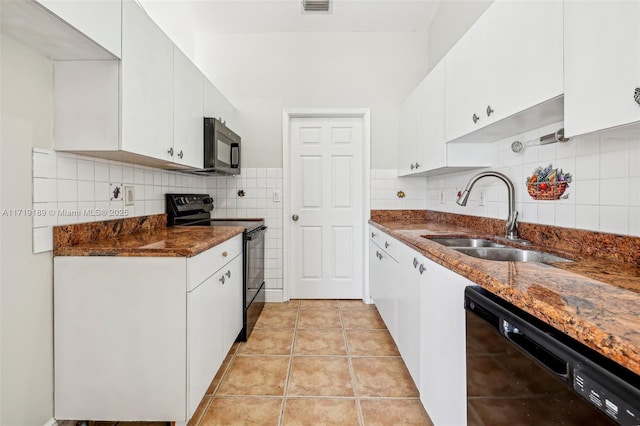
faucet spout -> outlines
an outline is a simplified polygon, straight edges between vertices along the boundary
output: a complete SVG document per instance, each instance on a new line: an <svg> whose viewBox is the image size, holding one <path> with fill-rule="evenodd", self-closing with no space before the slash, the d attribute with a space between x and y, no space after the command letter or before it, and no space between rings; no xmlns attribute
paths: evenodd
<svg viewBox="0 0 640 426"><path fill-rule="evenodd" d="M517 223L518 213L515 209L515 189L511 180L505 175L499 172L493 171L486 171L478 174L471 178L462 192L456 201L461 206L466 206L471 190L478 180L487 177L494 177L499 179L507 186L508 194L508 205L509 211L506 225L505 236L508 239L515 240L519 239Z"/></svg>

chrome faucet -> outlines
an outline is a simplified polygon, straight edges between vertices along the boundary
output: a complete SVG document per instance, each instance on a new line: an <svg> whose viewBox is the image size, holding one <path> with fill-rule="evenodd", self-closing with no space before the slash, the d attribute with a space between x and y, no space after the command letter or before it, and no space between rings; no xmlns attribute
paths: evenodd
<svg viewBox="0 0 640 426"><path fill-rule="evenodd" d="M506 184L508 191L509 214L507 220L505 237L510 240L519 240L517 222L518 213L515 209L515 190L512 181L504 174L494 171L485 171L476 175L469 180L466 187L458 197L456 201L459 206L466 206L471 190L477 181L485 177L496 177Z"/></svg>

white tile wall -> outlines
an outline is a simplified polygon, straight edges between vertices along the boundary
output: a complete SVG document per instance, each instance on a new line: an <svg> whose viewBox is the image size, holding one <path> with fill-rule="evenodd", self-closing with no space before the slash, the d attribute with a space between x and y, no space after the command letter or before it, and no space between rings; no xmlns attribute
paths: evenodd
<svg viewBox="0 0 640 426"><path fill-rule="evenodd" d="M283 176L281 168L243 168L241 176L220 176L209 178L207 192L214 198L215 206L211 216L218 218L264 218L268 228L265 240L265 280L267 289L283 289ZM274 192L278 192L280 201L274 201ZM237 193L242 189L245 195L241 198Z"/></svg>
<svg viewBox="0 0 640 426"><path fill-rule="evenodd" d="M425 177L397 177L397 169L373 169L371 172L371 209L397 210L412 209L426 209L427 203L426 195L427 183ZM400 191L404 192L405 198L399 198L396 194Z"/></svg>
<svg viewBox="0 0 640 426"><path fill-rule="evenodd" d="M52 227L58 225L87 222L163 213L165 209L164 194L170 192L206 192L209 177L205 177L111 161L40 149L33 149L33 217L34 235L33 248L35 253L52 250ZM124 206L123 194L119 200L111 201L111 184L117 184L123 190L123 185L131 185L135 187L135 204L131 206Z"/></svg>
<svg viewBox="0 0 640 426"><path fill-rule="evenodd" d="M512 153L511 144L514 140L527 141L552 132L564 126L562 122L535 131L498 141L493 144L495 170L505 173L512 179L516 188L516 208L520 214L520 221L636 236L640 236L640 220L637 215L640 207L640 139L617 139L589 136L575 138L566 143L559 143L543 146L530 146L520 153ZM468 205L462 208L455 203L456 194L479 170L427 178L427 209L503 219L507 217L506 187L496 179L484 179L478 182L472 191ZM527 194L525 182L537 166L545 166L550 164L572 174L574 179L565 193L569 195L567 199L555 201L535 201ZM487 192L486 206L479 206L479 195L482 188ZM440 203L440 192L445 194L445 204Z"/></svg>

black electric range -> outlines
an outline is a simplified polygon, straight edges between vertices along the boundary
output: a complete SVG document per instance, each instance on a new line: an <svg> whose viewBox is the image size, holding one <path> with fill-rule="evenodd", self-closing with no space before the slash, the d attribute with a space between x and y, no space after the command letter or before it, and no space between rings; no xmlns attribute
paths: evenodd
<svg viewBox="0 0 640 426"><path fill-rule="evenodd" d="M243 341L247 340L265 304L265 282L264 275L265 253L265 235L267 228L263 219L250 218L218 219L210 219L210 213L214 207L214 200L207 194L166 194L166 210L168 221L168 226L237 226L244 227L243 238L243 328L236 340Z"/></svg>

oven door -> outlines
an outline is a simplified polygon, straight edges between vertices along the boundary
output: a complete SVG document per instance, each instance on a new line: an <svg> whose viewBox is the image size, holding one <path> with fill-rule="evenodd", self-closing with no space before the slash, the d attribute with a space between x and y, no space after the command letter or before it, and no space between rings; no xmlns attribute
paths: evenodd
<svg viewBox="0 0 640 426"><path fill-rule="evenodd" d="M245 319L245 329L243 332L246 340L251 332L265 304L264 272L265 256L265 239L266 225L250 233L245 236L245 288L244 306L246 318Z"/></svg>

